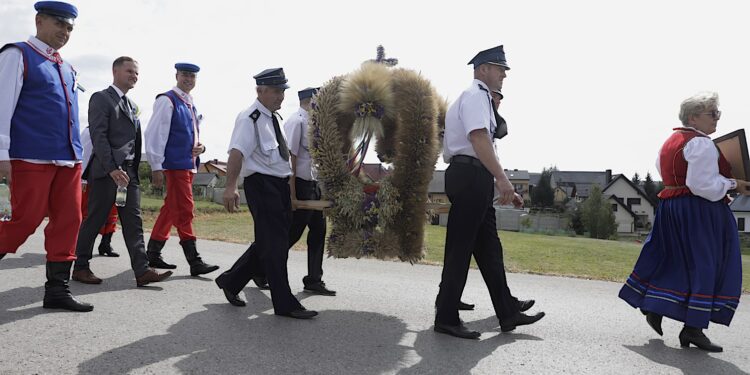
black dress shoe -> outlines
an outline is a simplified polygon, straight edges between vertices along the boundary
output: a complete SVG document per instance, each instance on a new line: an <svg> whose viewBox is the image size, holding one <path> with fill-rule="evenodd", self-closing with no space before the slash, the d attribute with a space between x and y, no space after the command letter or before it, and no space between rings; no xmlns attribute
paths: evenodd
<svg viewBox="0 0 750 375"><path fill-rule="evenodd" d="M288 313L277 314L277 315L289 317L297 319L310 319L318 315L319 314L315 311L311 310L307 310L303 308L301 309L294 310Z"/></svg>
<svg viewBox="0 0 750 375"><path fill-rule="evenodd" d="M519 305L519 310L520 312L524 312L528 310L535 305L535 300L531 299L533 300L520 300L518 301Z"/></svg>
<svg viewBox="0 0 750 375"><path fill-rule="evenodd" d="M100 256L113 257L119 257L120 255L112 250L111 248L107 249L108 248L99 247L98 250L98 252Z"/></svg>
<svg viewBox="0 0 750 375"><path fill-rule="evenodd" d="M3 259L5 257L6 253L0 253L0 259Z"/></svg>
<svg viewBox="0 0 750 375"><path fill-rule="evenodd" d="M646 317L647 322L649 325L654 331L661 336L663 335L663 331L661 326L662 322L662 315L650 312L647 312Z"/></svg>
<svg viewBox="0 0 750 375"><path fill-rule="evenodd" d="M227 290L226 289L222 289L223 292L227 300L231 305L239 307L243 307L246 306L246 302L243 300L237 295L233 294Z"/></svg>
<svg viewBox="0 0 750 375"><path fill-rule="evenodd" d="M315 283L304 286L304 291L309 293L327 296L335 296L336 292L327 288L324 282L320 280L320 282Z"/></svg>
<svg viewBox="0 0 750 375"><path fill-rule="evenodd" d="M514 317L506 321L501 323L501 332L509 332L514 330L518 326L533 324L541 319L545 316L545 312L540 312L532 316L521 313L519 313Z"/></svg>
<svg viewBox="0 0 750 375"><path fill-rule="evenodd" d="M435 322L434 327L434 331L440 333L447 334L455 337L467 339L479 339L481 334L479 332L470 330L463 325L463 323L459 323L459 325L448 325Z"/></svg>
<svg viewBox="0 0 750 375"><path fill-rule="evenodd" d="M679 339L681 347L688 347L692 344L701 349L706 351L713 352L723 352L723 347L713 344L705 335L702 331L702 329L685 326L679 335Z"/></svg>
<svg viewBox="0 0 750 375"><path fill-rule="evenodd" d="M241 307L246 306L246 302L240 298L237 294L234 294L224 288L223 283L225 275L223 274L218 276L215 280L215 282L217 285L223 292L228 302L234 306Z"/></svg>
<svg viewBox="0 0 750 375"><path fill-rule="evenodd" d="M252 279L253 281L259 289L265 290L269 290L270 288L268 284L267 279L264 277L253 277Z"/></svg>
<svg viewBox="0 0 750 375"><path fill-rule="evenodd" d="M475 306L474 304L470 304L460 301L459 300L458 310L465 310L463 311L470 310L474 310Z"/></svg>
<svg viewBox="0 0 750 375"><path fill-rule="evenodd" d="M71 311L80 312L89 312L94 309L93 305L86 303L80 302L71 296L59 298L45 298L43 301L43 308L48 309L63 309Z"/></svg>

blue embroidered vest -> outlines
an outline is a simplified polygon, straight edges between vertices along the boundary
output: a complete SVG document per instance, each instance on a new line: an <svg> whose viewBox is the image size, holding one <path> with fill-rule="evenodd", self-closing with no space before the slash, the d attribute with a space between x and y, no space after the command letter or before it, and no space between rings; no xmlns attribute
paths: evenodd
<svg viewBox="0 0 750 375"><path fill-rule="evenodd" d="M165 159L161 166L166 170L189 170L197 167L199 161L192 158L192 151L196 135L194 134L193 119L196 115L195 106L191 110L188 106L174 91L171 90L165 93L157 95L157 97L164 95L170 99L173 105L173 110L170 127L169 135L165 150Z"/></svg>
<svg viewBox="0 0 750 375"><path fill-rule="evenodd" d="M57 63L43 55L25 42L4 45L0 51L14 47L22 51L24 67L24 81L18 102L13 114L10 131L11 143L9 154L10 158L25 159L56 160L80 160L82 156L78 115L78 102L76 86L76 72L71 65L66 62Z"/></svg>

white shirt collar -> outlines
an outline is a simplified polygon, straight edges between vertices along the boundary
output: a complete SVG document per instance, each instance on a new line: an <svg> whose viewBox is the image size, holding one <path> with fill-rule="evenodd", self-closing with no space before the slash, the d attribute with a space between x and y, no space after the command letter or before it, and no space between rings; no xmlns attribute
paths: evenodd
<svg viewBox="0 0 750 375"><path fill-rule="evenodd" d="M109 86L111 87L116 91L120 98L121 98L125 95L118 87L113 84Z"/></svg>
<svg viewBox="0 0 750 375"><path fill-rule="evenodd" d="M489 96L489 91L490 91L487 85L482 81L478 79L474 79L473 84L475 85L477 84L482 87L486 90L487 90Z"/></svg>
<svg viewBox="0 0 750 375"><path fill-rule="evenodd" d="M193 105L193 99L191 95L187 93L175 86L172 90L180 96L184 101Z"/></svg>
<svg viewBox="0 0 750 375"><path fill-rule="evenodd" d="M51 60L54 60L53 53L59 52L34 36L30 36L28 43L36 50L44 56Z"/></svg>

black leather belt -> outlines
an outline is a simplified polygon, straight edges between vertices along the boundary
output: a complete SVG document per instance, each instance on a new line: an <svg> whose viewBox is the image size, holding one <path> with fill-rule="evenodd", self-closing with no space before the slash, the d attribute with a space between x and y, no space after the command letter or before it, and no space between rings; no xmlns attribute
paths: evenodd
<svg viewBox="0 0 750 375"><path fill-rule="evenodd" d="M484 168L484 166L480 160L476 158L470 156L464 155L456 155L451 158L450 163L454 163L469 164L480 167Z"/></svg>

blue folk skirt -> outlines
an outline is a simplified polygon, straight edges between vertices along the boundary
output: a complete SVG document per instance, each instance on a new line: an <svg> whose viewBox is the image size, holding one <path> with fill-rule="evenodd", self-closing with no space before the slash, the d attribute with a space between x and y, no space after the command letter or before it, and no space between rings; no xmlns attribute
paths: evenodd
<svg viewBox="0 0 750 375"><path fill-rule="evenodd" d="M733 214L724 201L712 202L700 197L691 195L662 200L659 205L651 232L646 240L633 271L618 295L633 307L665 316L683 322L690 327L707 328L710 322L729 325L738 306L742 283L741 258L737 228Z"/></svg>

